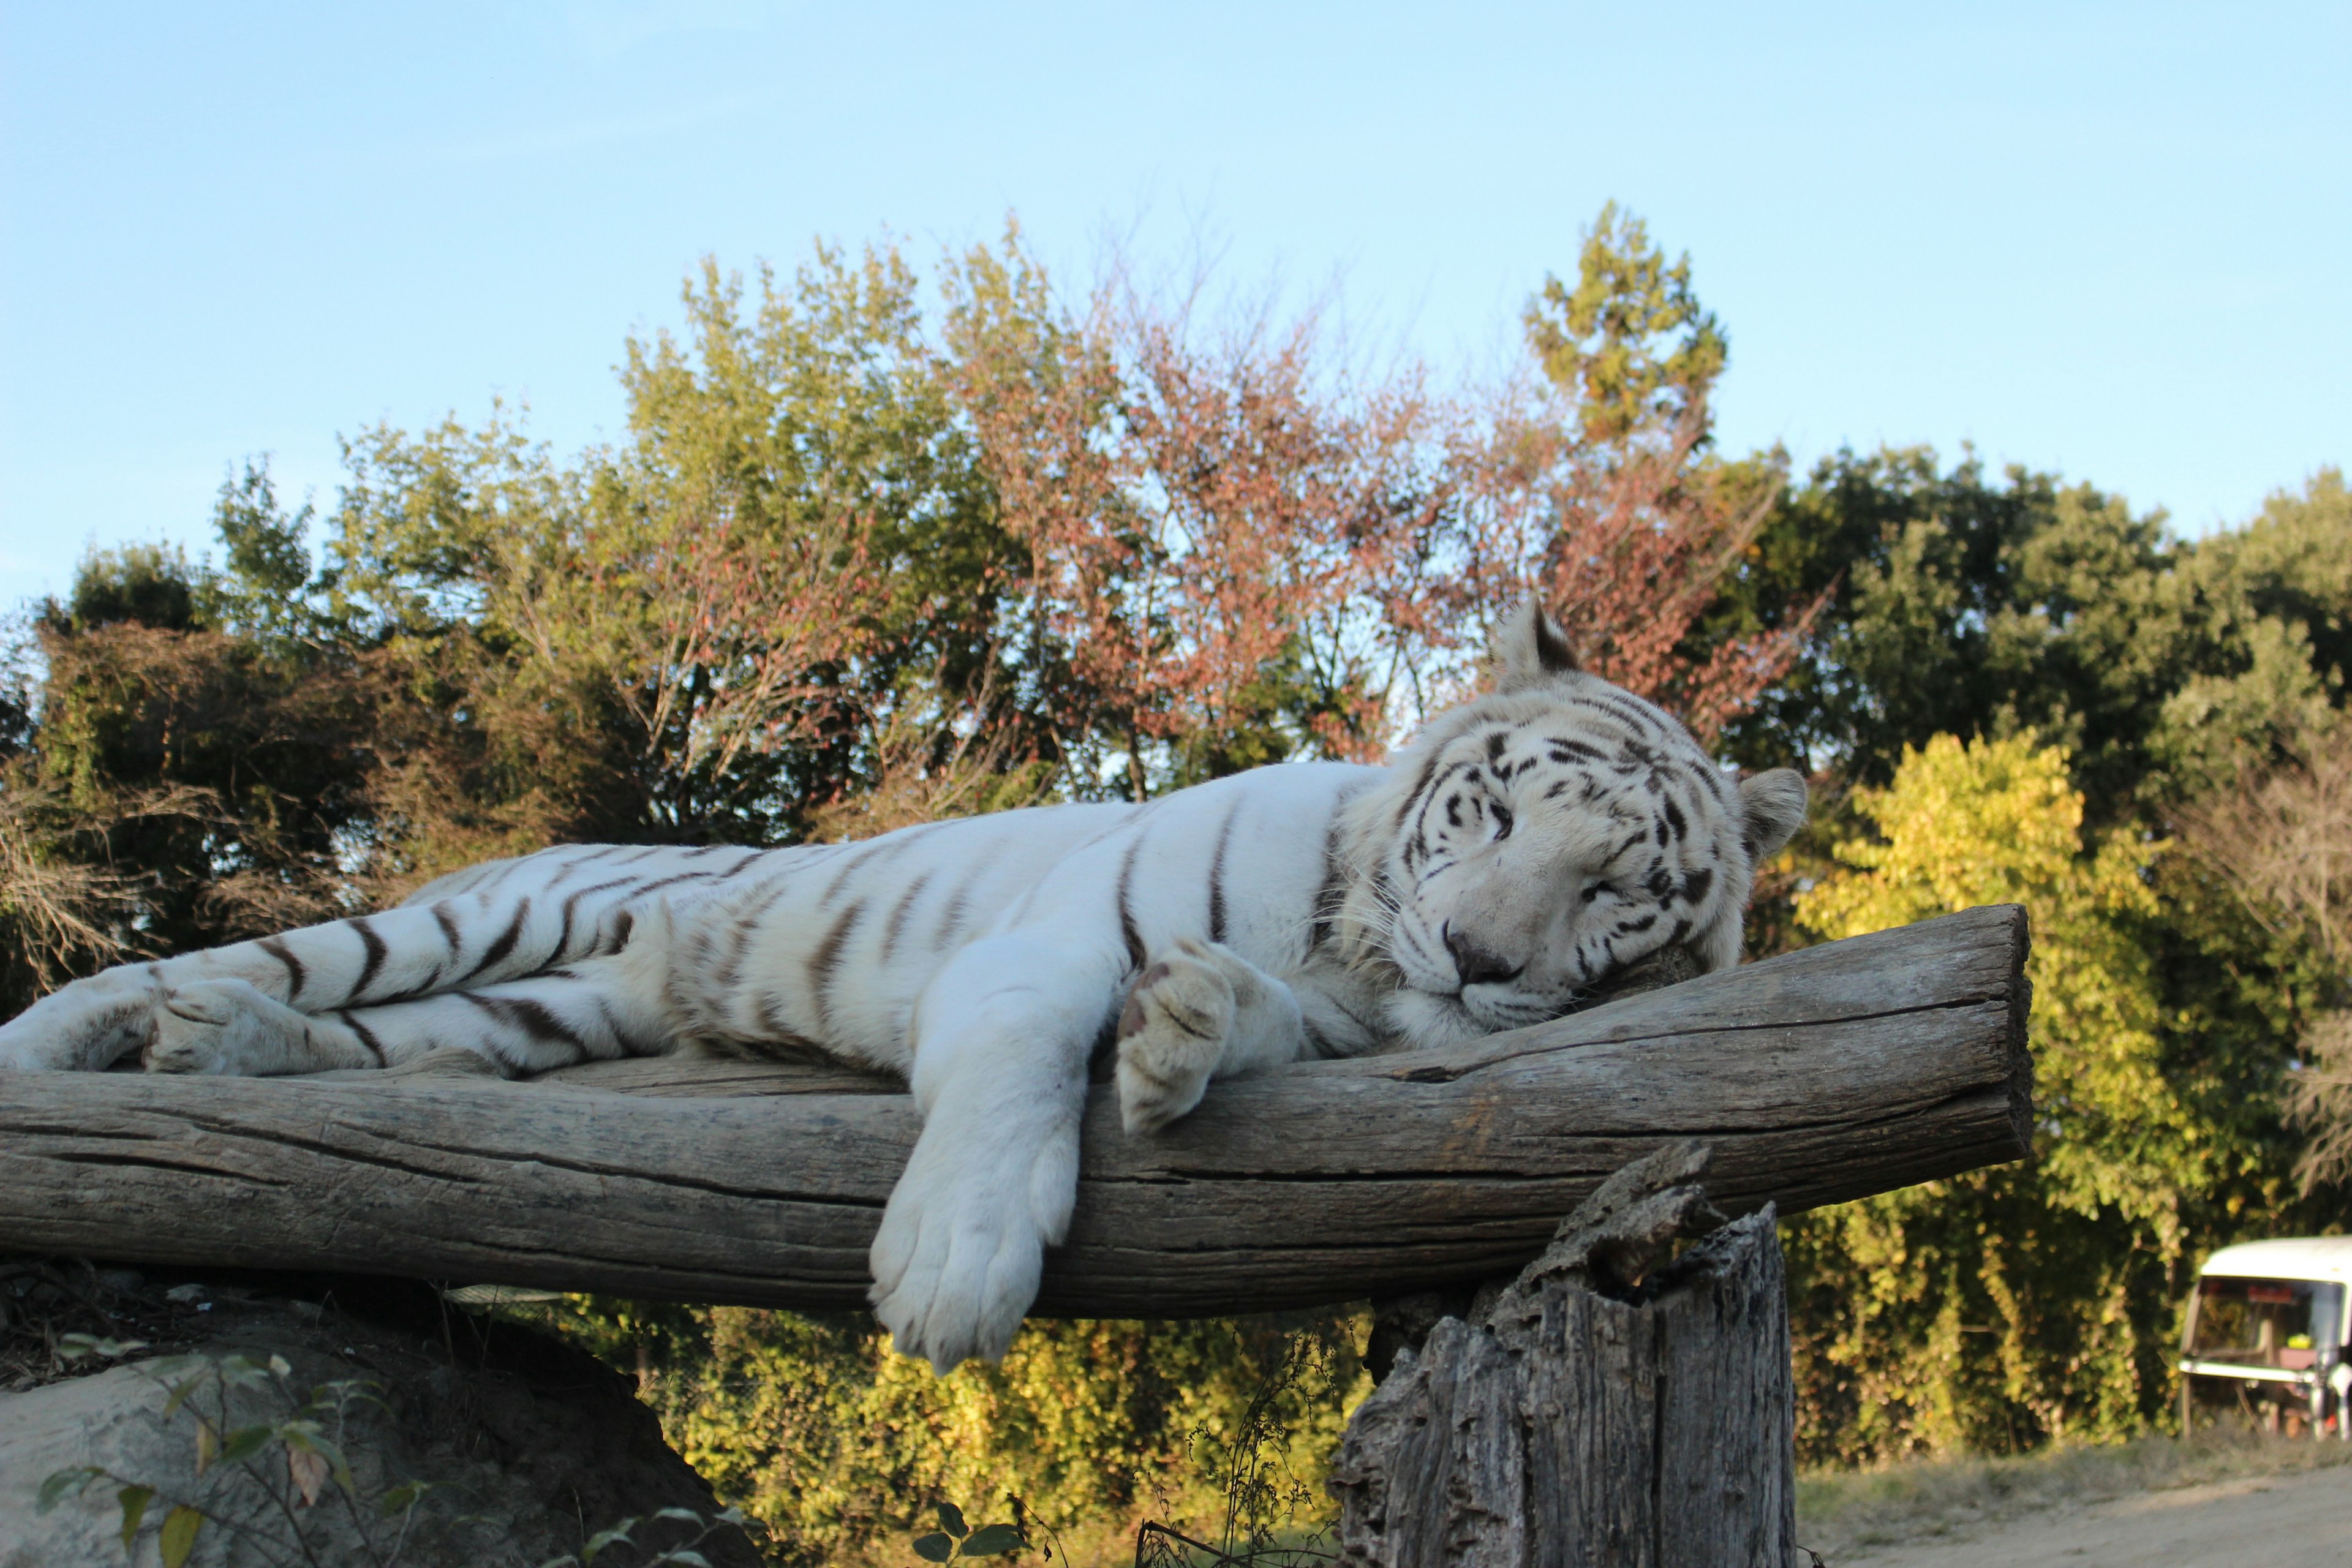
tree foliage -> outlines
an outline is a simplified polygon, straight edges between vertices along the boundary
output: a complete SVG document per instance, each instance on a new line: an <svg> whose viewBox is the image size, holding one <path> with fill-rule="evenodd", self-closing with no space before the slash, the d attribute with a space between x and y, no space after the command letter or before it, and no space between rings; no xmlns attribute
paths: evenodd
<svg viewBox="0 0 2352 1568"><path fill-rule="evenodd" d="M517 1312L557 1329L618 1364L638 1366L642 1391L673 1444L719 1492L766 1524L785 1563L835 1563L929 1518L940 1500L992 1508L1013 1495L1088 1554L1109 1558L1146 1517L1207 1528L1232 1513L1241 1528L1281 1526L1321 1513L1320 1482L1350 1405L1370 1389L1357 1350L1367 1330L1357 1314L1189 1322L1031 1322L1000 1365L970 1364L945 1380L890 1351L868 1319L743 1309L641 1306L575 1298Z"/></svg>
<svg viewBox="0 0 2352 1568"><path fill-rule="evenodd" d="M2158 1031L2158 996L2138 929L2156 910L2145 877L2153 848L2128 831L2082 841L2083 798L2069 783L2065 752L2019 738L1967 744L1941 736L1904 756L1888 788L1859 793L1854 810L1877 831L1838 846L1840 868L1798 898L1798 919L1823 939L1855 935L1990 902L2022 902L2031 916L2037 1124L2034 1163L1901 1190L1794 1221L1790 1246L1808 1307L1802 1374L1817 1394L1806 1412L1808 1447L1861 1455L1909 1446L2002 1449L2042 1437L2123 1436L2142 1422L2148 1385L2161 1385L2164 1273L2183 1253L2181 1194L2210 1180L2208 1140L2166 1081Z"/></svg>
<svg viewBox="0 0 2352 1568"><path fill-rule="evenodd" d="M65 599L36 606L0 667L0 988L9 1008L107 962L211 944L383 902L455 866L563 840L794 844L1042 800L1128 798L1295 757L1369 758L1478 682L1486 632L1524 595L1542 596L1591 668L1674 709L1728 761L1813 773L1816 821L1763 878L1755 928L1762 952L2009 898L2034 911L2042 1122L2035 1163L1845 1206L1790 1226L1807 1452L1845 1458L2123 1433L2165 1408L2172 1302L2212 1245L2346 1223L2347 942L2334 854L2352 642L2352 501L2331 469L2237 529L2189 542L2105 489L1918 448L1837 453L1797 476L1781 453L1718 454L1709 412L1728 338L1639 219L1611 207L1587 233L1574 281L1549 279L1525 311L1526 358L1496 382L1462 384L1350 354L1322 308L1146 285L1122 265L1077 291L1052 279L1014 228L920 269L897 247L818 247L791 273L698 268L681 289L679 325L624 344L622 433L575 453L535 442L518 412L352 435L337 494L289 505L258 459L228 473L215 508L218 563L142 544L93 553ZM937 1384L889 1359L869 1330L782 1314L660 1312L604 1302L566 1321L613 1354L655 1345L665 1422L709 1474L821 1555L942 1501L1013 1489L1051 1513L1130 1520L1197 1432L1221 1443L1276 1356L1256 1328L1067 1324L1032 1328L1003 1369ZM1297 1413L1302 1455L1328 1439L1354 1374L1341 1355Z"/></svg>
<svg viewBox="0 0 2352 1568"><path fill-rule="evenodd" d="M1677 427L1700 405L1726 366L1729 344L1722 325L1696 298L1687 254L1670 264L1649 238L1645 222L1610 202L1585 235L1575 286L1549 276L1524 315L1528 339L1546 376L1578 400L1583 436L1598 446L1620 442L1654 429Z"/></svg>
<svg viewBox="0 0 2352 1568"><path fill-rule="evenodd" d="M2036 1164L1897 1194L1803 1220L1790 1233L1808 1280L1800 1317L1811 1452L1862 1458L1917 1447L2010 1448L2050 1436L2110 1435L2162 1416L2174 1308L2203 1254L2233 1239L2342 1226L2343 1193L2291 1180L2298 1140L2283 1111L2326 1082L2296 1063L2328 1037L2315 1030L2336 983L2325 948L2249 898L2200 827L2263 799L2255 784L2302 726L2331 724L2341 690L2318 641L2350 602L2325 598L2336 539L2283 498L2248 530L2188 544L2099 494L2016 471L1993 487L1969 461L1940 475L1921 452L1833 460L1780 503L1763 566L1798 586L1845 574L1800 670L1770 699L1851 790L1784 858L1779 886L1795 890L1782 942L1842 934L2005 896L2025 901L2035 918L2037 1101L2046 1115ZM1735 750L1768 738L1750 719L1730 739ZM2336 481L2324 472L2309 489L2324 503Z"/></svg>

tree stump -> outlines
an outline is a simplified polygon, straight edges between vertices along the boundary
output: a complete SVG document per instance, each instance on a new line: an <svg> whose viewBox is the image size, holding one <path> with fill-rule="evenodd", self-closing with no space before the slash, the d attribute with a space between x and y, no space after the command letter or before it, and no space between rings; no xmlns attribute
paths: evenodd
<svg viewBox="0 0 2352 1568"><path fill-rule="evenodd" d="M1685 1140L1622 1168L1572 1213L1544 1254L1513 1280L1481 1290L1466 1317L1442 1317L1417 1349L1400 1349L1393 1369L1352 1418L1332 1473L1344 1561L1370 1568L1533 1568L1537 1564L1628 1568L1786 1568L1793 1548L1793 1404L1783 1268L1772 1206L1727 1225L1698 1185L1708 1151ZM1677 1238L1705 1236L1671 1258Z"/></svg>

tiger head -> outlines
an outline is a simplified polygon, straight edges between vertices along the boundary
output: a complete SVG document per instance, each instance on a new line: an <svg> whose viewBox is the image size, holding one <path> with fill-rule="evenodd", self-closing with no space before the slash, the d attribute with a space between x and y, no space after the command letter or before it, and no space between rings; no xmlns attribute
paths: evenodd
<svg viewBox="0 0 2352 1568"><path fill-rule="evenodd" d="M1507 622L1494 647L1496 690L1435 717L1391 766L1389 781L1352 801L1346 826L1347 859L1354 871L1339 913L1343 939L1360 960L1389 969L1396 986L1388 1005L1391 1028L1412 1045L1442 1046L1559 1016L1606 977L1670 945L1685 945L1704 972L1737 963L1755 865L1780 848L1804 820L1806 784L1793 770L1775 769L1734 783L1667 712L1578 668L1563 633L1530 601Z"/></svg>

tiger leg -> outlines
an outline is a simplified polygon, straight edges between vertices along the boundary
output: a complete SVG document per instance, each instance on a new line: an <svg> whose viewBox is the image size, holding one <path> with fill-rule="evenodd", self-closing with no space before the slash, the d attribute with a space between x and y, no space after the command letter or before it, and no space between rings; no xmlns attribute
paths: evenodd
<svg viewBox="0 0 2352 1568"><path fill-rule="evenodd" d="M1116 1075L1123 1127L1131 1134L1156 1131L1196 1108L1210 1080L1298 1059L1307 1052L1299 1003L1290 988L1223 946L1187 938L1156 957L1136 982L1119 1018Z"/></svg>
<svg viewBox="0 0 2352 1568"><path fill-rule="evenodd" d="M265 1076L402 1065L433 1049L455 1047L480 1054L507 1077L523 1076L585 1060L660 1053L673 1039L667 976L668 909L657 899L637 923L639 933L624 951L520 978L413 999L304 1015L239 980L202 981L172 988L157 1016L155 1038L145 1053L149 1071Z"/></svg>
<svg viewBox="0 0 2352 1568"><path fill-rule="evenodd" d="M562 868L554 884L531 894L463 894L159 961L120 966L63 986L0 1026L0 1069L103 1070L129 1055L163 1051L165 1070L291 1072L369 1064L351 1058L357 1042L305 1035L299 1019L394 999L488 984L545 968L571 956L613 951L628 942L634 915L625 904L639 889L626 877L593 878L593 867ZM249 1068L214 1065L247 1059L259 1065Z"/></svg>
<svg viewBox="0 0 2352 1568"><path fill-rule="evenodd" d="M971 1356L1002 1357L1039 1288L1045 1247L1063 1239L1074 1208L1089 1051L1116 1010L1127 954L1096 925L1075 923L983 938L962 948L927 985L917 1006L909 1085L924 1122L919 1139L891 1194L871 1250L874 1310L900 1353L926 1357L942 1373Z"/></svg>

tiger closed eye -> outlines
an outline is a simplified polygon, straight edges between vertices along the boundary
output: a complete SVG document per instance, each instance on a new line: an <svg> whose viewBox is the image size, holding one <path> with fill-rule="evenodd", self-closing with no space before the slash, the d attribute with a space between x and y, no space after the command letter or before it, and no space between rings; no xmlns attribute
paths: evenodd
<svg viewBox="0 0 2352 1568"><path fill-rule="evenodd" d="M1594 901L1604 891L1608 890L1608 884L1596 882L1586 886L1583 889L1581 895L1582 901L1589 903Z"/></svg>

